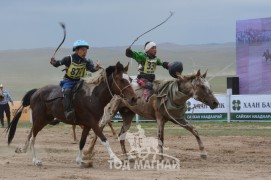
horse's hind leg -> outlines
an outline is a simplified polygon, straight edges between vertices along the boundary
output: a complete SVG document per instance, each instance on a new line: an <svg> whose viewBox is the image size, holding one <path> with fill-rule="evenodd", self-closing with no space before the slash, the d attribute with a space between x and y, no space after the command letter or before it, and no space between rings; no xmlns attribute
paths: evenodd
<svg viewBox="0 0 271 180"><path fill-rule="evenodd" d="M30 144L32 152L32 159L33 163L37 166L42 166L42 161L37 159L36 154L35 143L36 137L39 131L43 129L47 124L53 120L53 117L46 114L45 107L42 106L42 104L38 104L40 105L36 105L32 106L37 108L33 109L32 110L32 117L33 122L32 131L33 131L32 136L30 139Z"/></svg>
<svg viewBox="0 0 271 180"><path fill-rule="evenodd" d="M187 123L187 124L183 126L183 127L189 131L196 137L199 147L199 148L201 152L200 157L203 159L207 159L207 154L206 152L203 144L200 137L199 136L198 132L197 132L196 128L194 128L191 124Z"/></svg>
<svg viewBox="0 0 271 180"><path fill-rule="evenodd" d="M32 135L32 127L28 135L24 145L23 147L17 147L15 151L17 153L26 153L27 151L27 149L29 146L30 139Z"/></svg>
<svg viewBox="0 0 271 180"><path fill-rule="evenodd" d="M76 125L72 125L73 137L75 144L77 140L76 135Z"/></svg>

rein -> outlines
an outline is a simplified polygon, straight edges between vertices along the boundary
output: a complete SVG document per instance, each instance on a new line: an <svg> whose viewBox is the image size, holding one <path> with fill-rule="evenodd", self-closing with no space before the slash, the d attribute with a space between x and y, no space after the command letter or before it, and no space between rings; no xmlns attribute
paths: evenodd
<svg viewBox="0 0 271 180"><path fill-rule="evenodd" d="M129 87L132 85L130 84L121 89L116 82L112 73L112 76L113 82L118 89L119 89L121 97L124 98L124 96L122 92L124 92L122 91ZM113 94L110 88L106 74L106 71L105 74L105 78L108 89L112 97L113 97Z"/></svg>
<svg viewBox="0 0 271 180"><path fill-rule="evenodd" d="M132 85L130 83L122 89L119 87L115 80L112 73L112 76L113 81L118 89L119 89L121 97L125 98L124 97L124 96L122 92L124 92L122 91L129 87Z"/></svg>
<svg viewBox="0 0 271 180"><path fill-rule="evenodd" d="M166 107L165 102L165 98L166 97L162 98L162 102L164 106L164 108L168 116L175 122L182 127L185 127L189 125L185 124L187 125L180 124L173 116L171 116ZM198 106L194 106L192 109L191 107L192 111L192 115L194 114L194 109ZM200 98L200 100L203 100L200 102L206 102L204 101L206 97L206 95L204 98ZM191 115L191 118L187 121L192 121L192 117ZM192 83L193 88L195 89L195 85ZM199 101L199 98L195 99Z"/></svg>
<svg viewBox="0 0 271 180"><path fill-rule="evenodd" d="M182 127L185 127L189 125L185 124L187 125L180 124L173 116L171 116L166 107L165 102L165 98L162 98L162 103L163 101L164 108L168 116L175 122Z"/></svg>

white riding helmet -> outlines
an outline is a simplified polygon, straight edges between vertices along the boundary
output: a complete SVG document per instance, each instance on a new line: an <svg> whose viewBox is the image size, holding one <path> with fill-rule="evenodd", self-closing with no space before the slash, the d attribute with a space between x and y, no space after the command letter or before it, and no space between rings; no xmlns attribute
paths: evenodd
<svg viewBox="0 0 271 180"><path fill-rule="evenodd" d="M0 84L0 88L3 88L3 84L1 82Z"/></svg>

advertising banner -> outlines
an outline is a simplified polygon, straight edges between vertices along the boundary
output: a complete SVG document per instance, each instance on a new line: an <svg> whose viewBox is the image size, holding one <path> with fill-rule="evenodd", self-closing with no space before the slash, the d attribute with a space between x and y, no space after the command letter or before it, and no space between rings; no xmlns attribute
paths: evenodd
<svg viewBox="0 0 271 180"><path fill-rule="evenodd" d="M231 101L230 107L231 115L230 119L233 120L253 120L264 121L271 120L271 96L269 95L232 95L230 98L230 103Z"/></svg>
<svg viewBox="0 0 271 180"><path fill-rule="evenodd" d="M199 101L194 100L196 99L190 98L187 102L187 110L185 114L185 118L188 120L207 120L226 121L227 119L227 115L228 103L227 99L225 95L216 95L217 101L218 99L219 105L217 109L211 110L208 106L204 104Z"/></svg>
<svg viewBox="0 0 271 180"><path fill-rule="evenodd" d="M11 120L12 120L19 107L21 106L21 101L14 101L14 105L13 106L9 103L11 115ZM24 108L24 109L20 118L20 121L25 121L29 122L30 120L30 111L29 107L28 107ZM4 120L6 121L7 118L6 117L4 113Z"/></svg>

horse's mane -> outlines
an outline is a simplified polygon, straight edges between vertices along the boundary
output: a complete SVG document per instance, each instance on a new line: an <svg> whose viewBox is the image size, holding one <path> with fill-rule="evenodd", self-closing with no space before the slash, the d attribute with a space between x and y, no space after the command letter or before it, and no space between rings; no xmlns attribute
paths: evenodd
<svg viewBox="0 0 271 180"><path fill-rule="evenodd" d="M115 68L115 66L110 66L105 69L101 68L103 69L96 71L98 72L93 73L91 77L84 78L85 82L88 84L94 84L98 85L104 80L106 76L110 76L113 72L114 74ZM122 67L124 71L124 67L122 65Z"/></svg>
<svg viewBox="0 0 271 180"><path fill-rule="evenodd" d="M103 80L105 76L105 71L106 70L102 69L94 73L92 73L92 76L84 78L85 82L88 84L95 84L99 85Z"/></svg>

